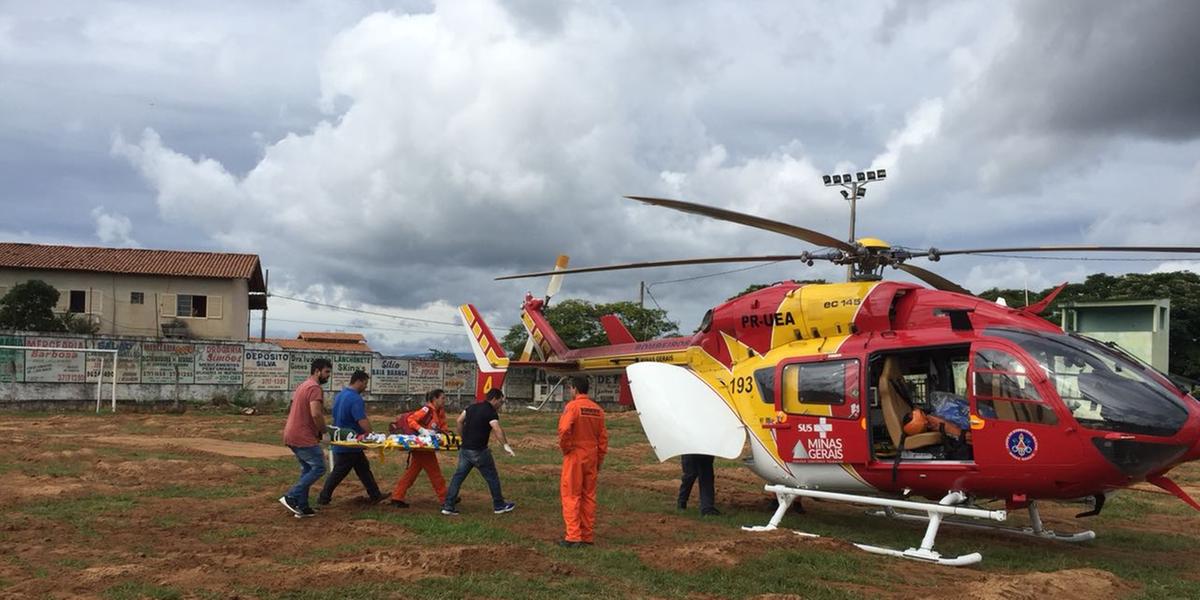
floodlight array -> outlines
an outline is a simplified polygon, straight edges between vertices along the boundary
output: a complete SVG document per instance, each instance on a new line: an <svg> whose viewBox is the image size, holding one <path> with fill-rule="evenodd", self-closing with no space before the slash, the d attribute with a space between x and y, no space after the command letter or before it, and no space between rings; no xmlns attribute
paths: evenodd
<svg viewBox="0 0 1200 600"><path fill-rule="evenodd" d="M875 169L877 170L860 171L853 174L849 173L835 174L827 174L822 177L823 181L826 186L842 185L851 185L857 183L864 183L873 181L886 179L886 169Z"/></svg>

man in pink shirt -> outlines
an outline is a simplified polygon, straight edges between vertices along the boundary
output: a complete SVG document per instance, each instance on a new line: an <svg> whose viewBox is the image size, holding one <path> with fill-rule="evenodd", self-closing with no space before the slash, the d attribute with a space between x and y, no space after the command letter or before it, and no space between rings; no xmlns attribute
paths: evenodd
<svg viewBox="0 0 1200 600"><path fill-rule="evenodd" d="M332 368L331 360L319 357L311 363L309 377L294 391L284 431L284 442L294 453L301 466L300 479L278 500L298 518L315 516L315 512L309 505L308 495L310 487L323 476L326 468L319 441L325 429L323 384L329 380Z"/></svg>

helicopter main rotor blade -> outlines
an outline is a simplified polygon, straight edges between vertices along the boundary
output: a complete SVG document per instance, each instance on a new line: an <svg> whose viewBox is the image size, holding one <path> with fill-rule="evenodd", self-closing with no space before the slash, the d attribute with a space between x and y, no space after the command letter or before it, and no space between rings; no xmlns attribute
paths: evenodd
<svg viewBox="0 0 1200 600"><path fill-rule="evenodd" d="M922 268L907 264L899 264L895 267L900 269L929 284L938 290L955 292L967 295L973 295L972 293L955 283L931 271Z"/></svg>
<svg viewBox="0 0 1200 600"><path fill-rule="evenodd" d="M1019 252L1069 252L1073 251L1088 252L1151 252L1174 253L1200 253L1200 247L1174 246L1111 246L1089 245L1048 245L1046 246L961 249L948 250L932 249L928 255L935 256Z"/></svg>
<svg viewBox="0 0 1200 600"><path fill-rule="evenodd" d="M778 233L791 237L803 240L818 246L834 248L852 253L856 250L855 246L844 241L819 232L793 225L725 209L702 205L678 200L637 196L625 196L630 199L648 204L669 208L680 211L732 222Z"/></svg>
<svg viewBox="0 0 1200 600"><path fill-rule="evenodd" d="M497 280L507 280L552 275L559 275L644 268L709 264L749 262L777 262L797 260L824 260L828 258L818 255L803 254L799 255L777 255L683 259L617 264L602 266L575 268L508 275L494 278Z"/></svg>

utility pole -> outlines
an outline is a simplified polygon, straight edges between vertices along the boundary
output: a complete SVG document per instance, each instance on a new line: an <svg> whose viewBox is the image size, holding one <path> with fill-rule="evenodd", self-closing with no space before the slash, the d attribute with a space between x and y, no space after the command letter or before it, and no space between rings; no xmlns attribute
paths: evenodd
<svg viewBox="0 0 1200 600"><path fill-rule="evenodd" d="M885 179L887 174L885 169L872 170L856 172L853 176L849 173L837 174L827 174L822 177L824 184L828 187L839 186L846 189L841 190L842 197L850 202L849 237L847 241L852 245L856 245L856 200L865 196L867 183ZM852 281L854 277L854 265L850 263L847 267L847 281Z"/></svg>
<svg viewBox="0 0 1200 600"><path fill-rule="evenodd" d="M639 289L639 307L644 308L645 285L645 281L641 281Z"/></svg>
<svg viewBox="0 0 1200 600"><path fill-rule="evenodd" d="M265 334L267 318L266 319L267 311L267 301L269 298L269 269L266 269L264 277L264 305L261 314L261 324L260 341L265 341Z"/></svg>

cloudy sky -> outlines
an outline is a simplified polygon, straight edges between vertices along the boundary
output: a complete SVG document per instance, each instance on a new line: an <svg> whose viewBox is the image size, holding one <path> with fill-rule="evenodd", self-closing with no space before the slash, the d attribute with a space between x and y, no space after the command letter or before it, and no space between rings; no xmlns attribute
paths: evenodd
<svg viewBox="0 0 1200 600"><path fill-rule="evenodd" d="M584 2L521 0L262 2L62 2L0 1L0 197L0 240L258 252L271 274L272 293L449 323L456 303L475 302L498 330L515 323L522 293L545 286L541 281L493 282L495 275L548 268L564 252L575 266L685 257L796 252L812 248L783 236L637 205L623 194L664 195L792 222L844 237L848 204L820 183L820 174L883 167L890 172L859 204L858 232L907 246L974 247L996 244L1199 244L1200 152L1199 2L933 2ZM751 283L810 277L838 278L839 269L783 264L684 282L670 281L731 270L710 266L568 277L561 296L599 300L637 299L638 281L648 282L654 299L689 331L707 308ZM289 337L301 329L362 329L383 350L466 349L456 327L324 309L273 298L269 334ZM996 285L1037 289L1092 273L1198 268L1197 262L1042 260L954 256L930 267L977 292Z"/></svg>

